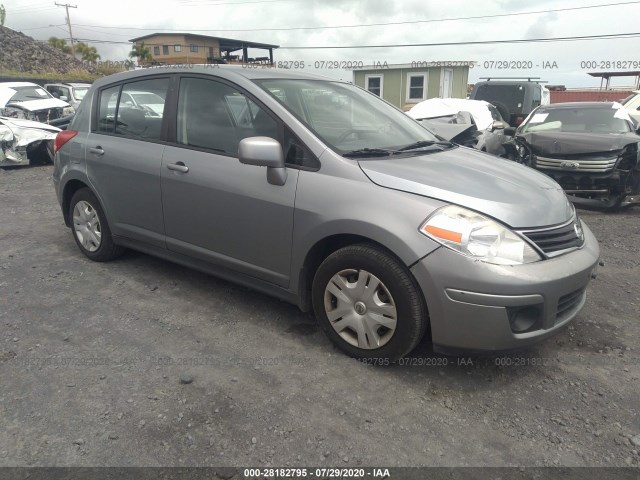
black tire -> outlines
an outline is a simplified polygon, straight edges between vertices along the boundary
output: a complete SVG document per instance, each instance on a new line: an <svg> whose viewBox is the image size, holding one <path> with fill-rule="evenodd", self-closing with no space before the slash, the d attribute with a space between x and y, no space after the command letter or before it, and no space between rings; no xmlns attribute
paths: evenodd
<svg viewBox="0 0 640 480"><path fill-rule="evenodd" d="M351 357L362 359L379 359L385 363L397 361L414 349L424 336L428 325L428 315L423 297L414 278L407 268L391 254L374 245L364 244L355 244L338 250L327 257L319 267L314 276L312 287L312 301L315 315L321 327L336 346ZM350 343L340 336L330 322L325 307L325 290L334 276L340 272L351 269L359 271L363 270L377 277L388 291L395 305L397 313L397 322L391 338L382 346L371 349L361 348Z"/></svg>
<svg viewBox="0 0 640 480"><path fill-rule="evenodd" d="M124 252L124 248L115 244L113 240L111 232L102 208L96 196L87 188L82 188L75 192L71 200L69 210L69 217L71 220L71 230L76 243L84 255L90 259L97 262L104 262L112 260L120 256ZM94 252L84 247L74 226L74 212L76 205L80 202L86 202L94 210L98 217L101 234L100 242L98 247Z"/></svg>

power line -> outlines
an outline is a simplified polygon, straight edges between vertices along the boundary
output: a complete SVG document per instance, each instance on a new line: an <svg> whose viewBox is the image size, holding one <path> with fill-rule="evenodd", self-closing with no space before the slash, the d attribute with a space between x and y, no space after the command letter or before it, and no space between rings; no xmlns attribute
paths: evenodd
<svg viewBox="0 0 640 480"><path fill-rule="evenodd" d="M640 1L626 1L614 3L543 10L498 14L474 16L442 18L438 19L416 20L393 22L362 24L356 24L329 26L303 27L271 28L239 29L196 29L188 28L187 31L194 32L243 32L268 31L320 30L329 29L352 28L403 25L455 21L466 20L474 20L528 15L571 11L591 9L634 4L639 4ZM81 26L125 30L175 32L182 32L186 29L175 29L109 26L82 24L78 24ZM277 1L275 0L262 0L265 1Z"/></svg>
<svg viewBox="0 0 640 480"><path fill-rule="evenodd" d="M371 45L333 46L282 46L278 48L281 50L300 50L323 49L354 49L377 48L419 47L450 46L478 45L483 44L499 44L549 42L565 42L576 41L599 40L622 39L640 37L640 32L631 32L633 33L610 34L583 36L555 37L526 39L493 40L479 41L430 43L408 44ZM130 45L131 42L107 40L85 39L76 39L87 43L110 44L123 44ZM162 44L145 43L146 46L159 46Z"/></svg>
<svg viewBox="0 0 640 480"><path fill-rule="evenodd" d="M485 44L500 44L548 42L577 41L586 40L626 38L632 38L640 35L640 31L633 33L611 34L584 36L554 37L546 38L522 39L498 40L478 41L456 42L425 43L419 44L400 44L378 45L329 46L304 46L280 47L281 50L298 50L321 49L353 49L376 48L418 47L449 46L478 45Z"/></svg>

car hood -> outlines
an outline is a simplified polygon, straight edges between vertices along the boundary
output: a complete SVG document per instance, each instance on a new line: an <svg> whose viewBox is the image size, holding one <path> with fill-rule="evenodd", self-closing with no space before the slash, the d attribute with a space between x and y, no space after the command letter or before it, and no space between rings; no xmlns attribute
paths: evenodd
<svg viewBox="0 0 640 480"><path fill-rule="evenodd" d="M69 106L69 104L59 99L53 98L47 98L49 99L34 100L19 102L11 102L10 105L19 107L33 112L53 108L64 108Z"/></svg>
<svg viewBox="0 0 640 480"><path fill-rule="evenodd" d="M530 132L532 133L520 134L517 137L524 139L531 148L534 154L553 157L553 156L578 155L601 153L615 153L619 151L629 144L640 142L640 136L633 133L617 134L607 134L584 132Z"/></svg>
<svg viewBox="0 0 640 480"><path fill-rule="evenodd" d="M359 161L360 167L371 181L381 186L441 200L469 208L494 218L514 228L540 227L563 223L571 218L573 210L561 187L553 180L545 175L530 168L467 148L459 147L440 152L410 157L363 160Z"/></svg>

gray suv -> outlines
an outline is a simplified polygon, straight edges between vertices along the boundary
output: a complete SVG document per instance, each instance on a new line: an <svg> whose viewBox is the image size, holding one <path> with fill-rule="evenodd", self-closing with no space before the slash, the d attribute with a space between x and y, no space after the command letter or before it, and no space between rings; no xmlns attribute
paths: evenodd
<svg viewBox="0 0 640 480"><path fill-rule="evenodd" d="M355 358L396 360L409 353L427 333L438 351L501 350L525 346L554 334L576 316L585 303L586 289L598 262L599 245L556 182L535 170L443 141L409 117L372 94L349 83L277 70L215 65L139 70L110 76L93 83L69 129L56 136L54 182L64 219L81 251L93 261L108 261L131 248L243 284L312 311L332 342ZM150 109L122 101L130 92L147 93L161 99Z"/></svg>

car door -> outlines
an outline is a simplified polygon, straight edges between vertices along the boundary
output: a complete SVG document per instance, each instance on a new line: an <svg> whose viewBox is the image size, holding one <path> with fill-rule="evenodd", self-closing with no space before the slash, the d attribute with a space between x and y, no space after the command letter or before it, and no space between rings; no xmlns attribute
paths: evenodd
<svg viewBox="0 0 640 480"><path fill-rule="evenodd" d="M288 286L295 194L299 170L289 168L286 182L283 186L268 184L266 168L240 164L237 154L239 140L253 136L266 136L278 139L281 127L273 115L235 87L225 82L203 77L183 77L180 81L177 100L175 130L168 133L174 144L165 148L162 164L162 194L167 248L224 267L282 286Z"/></svg>
<svg viewBox="0 0 640 480"><path fill-rule="evenodd" d="M170 81L169 77L142 80L108 87L98 92L98 100L92 129L86 140L86 155L87 173L106 213L113 234L126 237L160 247L165 247L160 180L160 172L164 147L162 143L163 116L151 118L143 110L119 101L126 96L128 91L150 91L166 99Z"/></svg>

